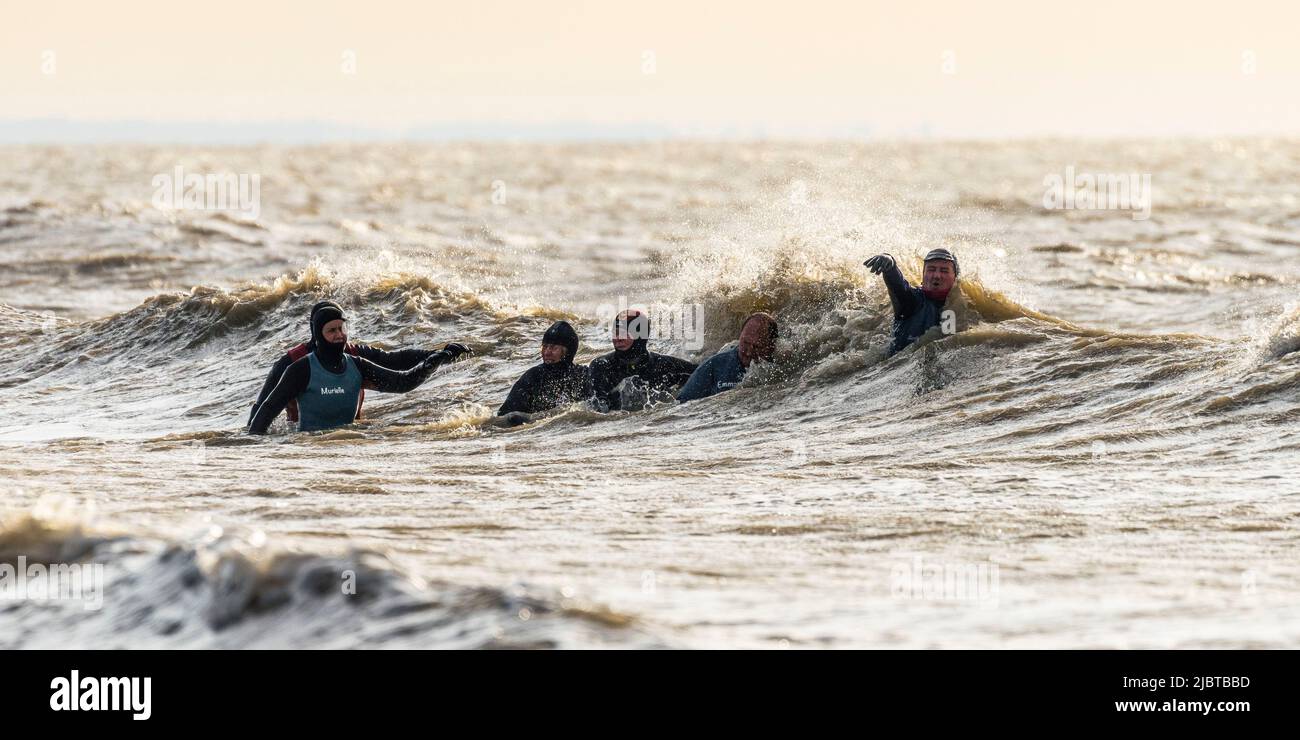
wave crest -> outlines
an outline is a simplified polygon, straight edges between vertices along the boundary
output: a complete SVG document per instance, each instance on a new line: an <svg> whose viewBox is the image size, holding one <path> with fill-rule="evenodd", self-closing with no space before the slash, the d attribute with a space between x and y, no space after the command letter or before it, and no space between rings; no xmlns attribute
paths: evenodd
<svg viewBox="0 0 1300 740"><path fill-rule="evenodd" d="M521 587L507 589L422 582L403 573L383 554L358 549L335 555L281 551L267 546L261 533L246 536L227 533L214 526L190 541L92 534L79 525L51 523L29 515L0 528L0 562L14 563L21 554L28 562L104 564L98 595L103 608L86 608L86 600L23 599L0 613L0 647L59 647L71 631L102 645L202 648L351 648L371 646L417 648L544 648L600 645L650 647L663 645L628 617L568 598L533 594Z"/></svg>

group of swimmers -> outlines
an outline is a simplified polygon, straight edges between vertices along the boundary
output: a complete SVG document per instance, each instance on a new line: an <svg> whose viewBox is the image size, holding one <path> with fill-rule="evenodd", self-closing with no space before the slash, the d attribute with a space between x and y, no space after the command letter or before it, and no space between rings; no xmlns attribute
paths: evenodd
<svg viewBox="0 0 1300 740"><path fill-rule="evenodd" d="M507 426L525 423L538 413L584 401L598 411L637 410L650 404L669 401L687 402L715 395L737 386L755 360L770 361L775 353L779 325L772 315L762 312L749 315L743 322L737 343L699 363L649 351L650 316L630 309L615 316L612 328L613 350L585 366L574 363L579 345L579 335L567 321L555 321L542 336L541 363L527 370L514 385L496 414ZM372 346L348 342L343 308L330 300L313 305L310 315L311 339L288 350L272 367L250 414L248 430L263 435L282 411L302 431L317 431L347 425L360 418L366 389L401 394L417 388L443 364L455 362L474 353L466 344L450 343L438 350L408 349L389 352ZM900 351L939 324L946 300L959 275L958 261L947 249L934 249L925 256L921 287L910 286L890 254L875 255L864 263L875 274L881 275L889 292L894 314L892 353Z"/></svg>

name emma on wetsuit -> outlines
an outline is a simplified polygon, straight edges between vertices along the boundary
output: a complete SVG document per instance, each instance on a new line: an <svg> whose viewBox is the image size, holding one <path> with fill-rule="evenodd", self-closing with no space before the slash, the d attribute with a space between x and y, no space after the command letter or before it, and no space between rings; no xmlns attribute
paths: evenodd
<svg viewBox="0 0 1300 740"><path fill-rule="evenodd" d="M352 423L356 419L359 399L364 387L382 392L405 393L419 387L443 362L453 362L470 352L469 348L455 343L430 354L416 366L404 371L393 370L346 352L348 346L342 310L335 305L324 305L312 315L313 351L289 365L274 388L258 407L249 426L250 434L265 434L271 423L292 401L297 401L300 432L334 428Z"/></svg>

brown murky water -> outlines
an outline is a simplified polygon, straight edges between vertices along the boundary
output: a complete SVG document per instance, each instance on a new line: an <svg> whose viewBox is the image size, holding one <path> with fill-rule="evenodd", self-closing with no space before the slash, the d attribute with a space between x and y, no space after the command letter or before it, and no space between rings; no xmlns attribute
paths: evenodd
<svg viewBox="0 0 1300 740"><path fill-rule="evenodd" d="M8 148L0 160L0 475L0 560L104 563L103 607L0 600L0 646L480 646L1295 647L1300 635L1300 315L1295 288L1300 276L1300 144L1287 141L1209 141L856 145L734 144L346 146L302 149ZM534 362L542 329L560 317L580 328L583 362L610 349L605 322L621 301L703 312L703 342L668 337L654 348L699 360L725 345L749 311L769 309L784 322L777 363L753 371L740 389L699 403L608 415L575 407L511 430L489 423L512 381ZM249 406L274 358L306 336L306 309L326 296L346 306L352 337L393 347L465 341L478 351L406 396L369 395L366 421L336 433L243 435ZM889 300L861 260L887 250L916 278L924 250L943 244L962 259L962 295L950 300L959 328L888 358ZM257 215L153 208L154 176L183 170L259 175ZM1044 208L1045 177L1078 173L1151 174L1150 212Z"/></svg>

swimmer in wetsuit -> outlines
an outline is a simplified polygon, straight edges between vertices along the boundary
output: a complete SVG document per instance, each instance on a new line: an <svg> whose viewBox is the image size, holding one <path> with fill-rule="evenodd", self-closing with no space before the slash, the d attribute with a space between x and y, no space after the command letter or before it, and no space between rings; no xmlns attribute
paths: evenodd
<svg viewBox="0 0 1300 740"><path fill-rule="evenodd" d="M571 325L564 321L557 321L545 331L542 340L542 362L526 371L513 386L507 398L496 414L507 417L507 423L514 425L528 421L528 415L576 402L588 400L593 396L590 372L586 366L576 365L573 361L579 346L579 337Z"/></svg>
<svg viewBox="0 0 1300 740"><path fill-rule="evenodd" d="M684 402L705 398L732 389L740 383L754 360L772 361L779 332L776 319L768 313L760 312L751 315L744 320L737 345L730 349L717 353L701 364L677 395L677 401Z"/></svg>
<svg viewBox="0 0 1300 740"><path fill-rule="evenodd" d="M686 360L649 351L650 319L644 312L633 309L618 313L613 322L613 338L614 352L598 357L589 364L593 388L598 403L608 410L634 409L659 400L672 400L679 387L689 379L696 368L695 364Z"/></svg>
<svg viewBox="0 0 1300 740"><path fill-rule="evenodd" d="M334 428L352 423L356 419L359 399L363 387L383 392L406 393L418 387L444 362L453 362L472 352L468 347L454 343L429 355L415 367L402 371L388 369L365 358L346 353L347 341L343 312L336 306L322 306L312 315L312 352L290 365L256 413L249 427L250 434L265 434L271 423L291 400L296 400L299 408L299 431L313 431Z"/></svg>
<svg viewBox="0 0 1300 740"><path fill-rule="evenodd" d="M344 351L353 356L362 357L391 370L407 370L415 367L438 350L410 349L387 351L370 345L348 342ZM249 415L249 425L256 416L259 409L276 386L289 366L312 352L314 348L314 339L292 347L278 359L269 372ZM291 399L284 410L291 423L298 423L298 409L296 399ZM313 306L309 315L309 330L316 311L328 305L343 311L338 304L332 301L320 301ZM365 395L364 388L358 397L357 418L361 418Z"/></svg>
<svg viewBox="0 0 1300 740"><path fill-rule="evenodd" d="M895 316L890 354L895 354L911 344L932 328L940 325L945 302L959 276L959 265L954 255L946 249L932 249L925 257L922 287L918 288L909 285L890 254L875 255L864 263L873 274L881 274L888 290Z"/></svg>

